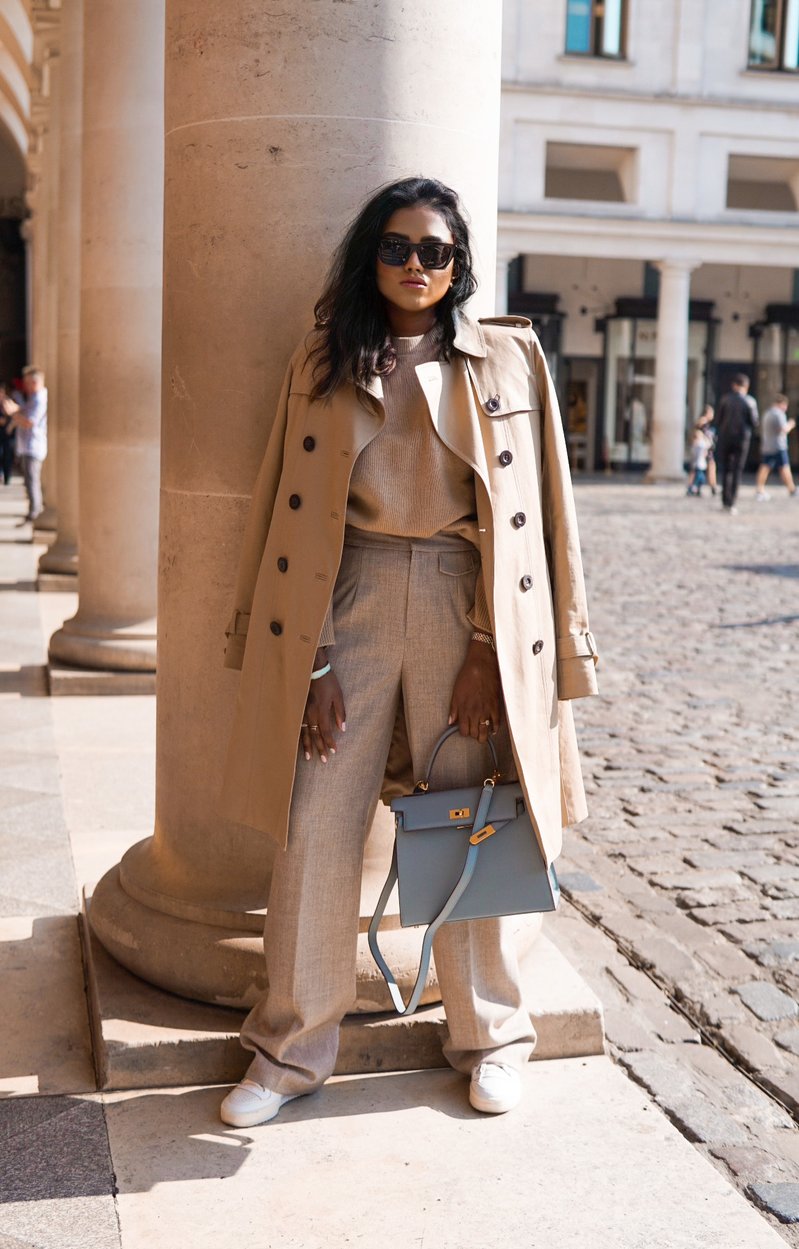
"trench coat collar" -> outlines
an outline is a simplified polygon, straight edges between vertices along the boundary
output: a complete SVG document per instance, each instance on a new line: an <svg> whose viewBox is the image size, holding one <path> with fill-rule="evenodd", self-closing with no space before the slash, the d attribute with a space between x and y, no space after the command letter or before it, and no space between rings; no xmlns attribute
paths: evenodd
<svg viewBox="0 0 799 1249"><path fill-rule="evenodd" d="M480 324L462 312L458 312L455 317L456 332L453 346L459 351L467 355L482 358L487 357L487 348L485 338Z"/></svg>

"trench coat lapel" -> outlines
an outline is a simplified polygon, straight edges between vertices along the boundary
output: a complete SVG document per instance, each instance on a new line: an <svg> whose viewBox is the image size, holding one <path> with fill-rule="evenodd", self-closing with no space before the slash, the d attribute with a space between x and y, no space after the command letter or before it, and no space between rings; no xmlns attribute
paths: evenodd
<svg viewBox="0 0 799 1249"><path fill-rule="evenodd" d="M417 366L416 372L428 406L432 422L440 438L451 451L468 464L488 488L488 470L483 440L480 433L480 418L465 360L459 355L455 355L449 364L434 361Z"/></svg>

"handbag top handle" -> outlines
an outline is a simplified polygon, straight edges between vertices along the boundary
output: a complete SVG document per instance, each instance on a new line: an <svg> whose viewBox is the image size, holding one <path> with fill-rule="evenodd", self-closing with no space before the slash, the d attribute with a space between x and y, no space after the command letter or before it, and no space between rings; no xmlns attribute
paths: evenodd
<svg viewBox="0 0 799 1249"><path fill-rule="evenodd" d="M434 746L427 766L425 779L418 781L414 788L414 793L425 793L429 791L431 774L436 759L441 748L446 741L459 731L458 725L453 725L444 731ZM490 779L492 784L499 780L500 774L495 746L493 741L489 736L487 743L491 754L493 765L493 775Z"/></svg>

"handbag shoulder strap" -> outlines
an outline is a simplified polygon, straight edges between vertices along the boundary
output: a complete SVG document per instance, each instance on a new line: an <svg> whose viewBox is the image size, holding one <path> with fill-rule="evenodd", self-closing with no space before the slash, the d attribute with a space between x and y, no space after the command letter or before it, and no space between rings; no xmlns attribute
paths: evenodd
<svg viewBox="0 0 799 1249"><path fill-rule="evenodd" d="M378 931L387 903L398 877L396 838L392 856L391 866L368 930L368 944L373 957L386 982L395 1008L400 1015L410 1015L417 1009L427 978L434 938L441 925L446 922L470 883L476 867L480 844L474 837L484 827L493 795L493 784L485 783L477 808L464 864L460 875L449 896L438 914L426 929L422 945L419 970L407 1006L404 1002L395 978L380 952L378 944Z"/></svg>

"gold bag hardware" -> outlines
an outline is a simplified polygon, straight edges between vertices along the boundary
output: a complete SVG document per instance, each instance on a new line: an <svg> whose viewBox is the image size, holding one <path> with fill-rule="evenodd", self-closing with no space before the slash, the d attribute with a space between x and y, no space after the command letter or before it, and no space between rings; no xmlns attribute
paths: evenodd
<svg viewBox="0 0 799 1249"><path fill-rule="evenodd" d="M450 819L466 819L470 818L471 814L470 808L466 807L462 808L451 809L449 813Z"/></svg>

